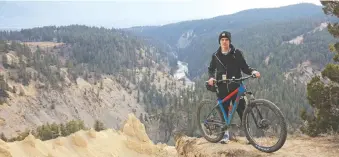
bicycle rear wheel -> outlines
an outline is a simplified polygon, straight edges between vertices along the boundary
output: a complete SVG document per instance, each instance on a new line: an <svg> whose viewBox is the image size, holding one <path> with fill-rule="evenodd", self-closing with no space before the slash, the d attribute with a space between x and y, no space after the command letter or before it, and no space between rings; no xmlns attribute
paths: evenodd
<svg viewBox="0 0 339 157"><path fill-rule="evenodd" d="M225 133L223 128L222 125L224 126L225 122L223 115L219 107L215 107L216 103L213 103L213 101L205 100L203 100L200 104L197 111L197 120L200 131L202 135L206 140L210 142L215 143L219 142L223 137Z"/></svg>
<svg viewBox="0 0 339 157"><path fill-rule="evenodd" d="M244 130L246 137L251 144L253 146L257 149L263 152L270 153L274 152L280 149L284 144L286 140L287 136L287 126L285 118L282 113L280 109L273 103L267 100L263 99L258 99L252 101L246 108L243 115L243 122ZM280 134L277 137L277 142L273 142L274 140L272 135L276 133ZM253 122L250 121L251 118L253 118ZM268 137L264 137L267 133ZM275 118L278 121L274 121ZM278 128L273 128L275 126Z"/></svg>

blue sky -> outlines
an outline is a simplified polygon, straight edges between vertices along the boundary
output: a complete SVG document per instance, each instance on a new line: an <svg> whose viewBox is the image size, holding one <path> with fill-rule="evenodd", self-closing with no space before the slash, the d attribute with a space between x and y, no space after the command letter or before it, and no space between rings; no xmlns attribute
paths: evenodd
<svg viewBox="0 0 339 157"><path fill-rule="evenodd" d="M209 18L222 15L231 14L243 10L254 8L266 8L277 7L305 2L320 5L320 0L250 0L246 1L240 0L134 0L94 1L81 2L76 0L72 2L66 1L61 2L57 1L46 1L26 2L22 1L12 4L7 1L0 2L0 23L7 23L9 27L29 27L43 25L60 25L77 23L81 24L120 28L145 25L162 25L181 21L197 19Z"/></svg>

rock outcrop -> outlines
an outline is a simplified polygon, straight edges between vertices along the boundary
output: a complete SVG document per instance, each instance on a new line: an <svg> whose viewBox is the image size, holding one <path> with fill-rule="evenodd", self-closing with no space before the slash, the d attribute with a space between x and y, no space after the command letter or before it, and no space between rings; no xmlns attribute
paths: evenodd
<svg viewBox="0 0 339 157"><path fill-rule="evenodd" d="M289 72L285 73L285 79L289 79L293 80L294 83L302 83L306 85L315 75L319 75L321 72L321 70L318 66L314 65L309 61L306 61L300 64L295 68L290 70Z"/></svg>
<svg viewBox="0 0 339 157"><path fill-rule="evenodd" d="M213 157L244 156L262 156L260 152L259 152L249 145L247 145L245 140L241 139L243 140L236 142L231 141L231 142L227 144L215 143L211 143L202 138L196 138L184 136L181 136L176 138L176 146L177 152L179 157Z"/></svg>
<svg viewBox="0 0 339 157"><path fill-rule="evenodd" d="M82 130L70 135L66 137L59 137L55 139L44 141L37 139L31 134L27 136L24 140L7 143L1 140L0 141L0 156L3 157L32 157L30 156L39 157L63 157L67 156L78 157L116 157L120 156L127 157L175 157L177 156L175 148L173 147L162 144L153 144L146 134L144 126L133 114L129 114L126 122L121 131L117 130L109 129L98 132L91 130Z"/></svg>

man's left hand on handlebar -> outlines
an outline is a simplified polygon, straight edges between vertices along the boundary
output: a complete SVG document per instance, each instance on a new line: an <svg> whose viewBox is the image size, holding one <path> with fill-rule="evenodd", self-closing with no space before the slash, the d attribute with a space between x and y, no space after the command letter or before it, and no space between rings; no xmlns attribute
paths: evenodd
<svg viewBox="0 0 339 157"><path fill-rule="evenodd" d="M253 71L252 74L253 75L257 78L260 78L260 73L257 71Z"/></svg>

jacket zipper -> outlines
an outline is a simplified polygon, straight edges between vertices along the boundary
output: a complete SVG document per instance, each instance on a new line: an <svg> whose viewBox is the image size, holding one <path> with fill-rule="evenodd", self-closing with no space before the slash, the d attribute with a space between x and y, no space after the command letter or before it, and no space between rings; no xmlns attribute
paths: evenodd
<svg viewBox="0 0 339 157"><path fill-rule="evenodd" d="M226 75L227 77L227 70L228 70L224 64L222 64L222 63L219 59L216 54L214 54L217 59L221 65L225 68ZM229 94L229 90L228 83L226 83L227 86L227 90Z"/></svg>

